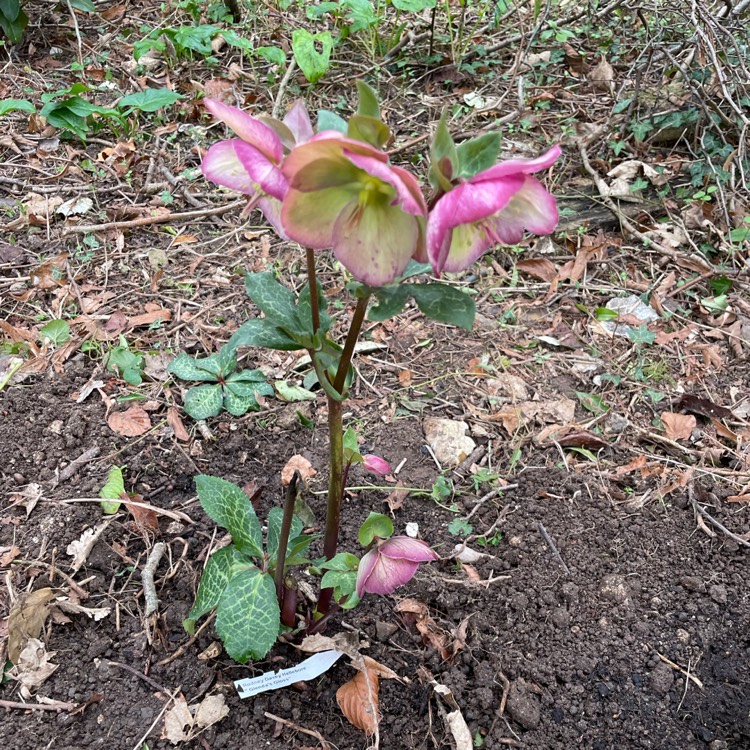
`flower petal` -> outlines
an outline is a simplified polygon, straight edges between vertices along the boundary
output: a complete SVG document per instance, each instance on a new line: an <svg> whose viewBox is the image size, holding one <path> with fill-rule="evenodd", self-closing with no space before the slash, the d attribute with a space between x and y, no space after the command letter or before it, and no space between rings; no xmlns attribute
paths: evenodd
<svg viewBox="0 0 750 750"><path fill-rule="evenodd" d="M216 118L222 121L237 135L244 141L252 145L262 153L270 160L277 164L281 161L283 154L283 149L280 139L273 130L263 123L240 109L210 98L204 100L205 107Z"/></svg>
<svg viewBox="0 0 750 750"><path fill-rule="evenodd" d="M359 280L371 286L381 286L390 282L401 274L418 248L420 237L418 218L404 212L398 207L389 205L385 199L360 206L358 200L354 200L344 210L335 222L332 248L337 259ZM317 193L308 195L321 195Z"/></svg>
<svg viewBox="0 0 750 750"><path fill-rule="evenodd" d="M456 273L464 270L469 267L488 250L494 245L498 244L494 236L487 232L487 228L481 224L464 224L453 229L449 234L449 241L450 245L441 272L450 273Z"/></svg>
<svg viewBox="0 0 750 750"><path fill-rule="evenodd" d="M428 256L437 275L443 272L450 250L450 232L457 226L481 221L501 211L509 202L513 196L524 184L524 176L519 174L509 176L496 180L491 183L483 182L477 184L467 183L459 185L439 199L431 212L428 220L426 240Z"/></svg>
<svg viewBox="0 0 750 750"><path fill-rule="evenodd" d="M303 192L292 189L289 190L283 202L281 216L282 225L287 236L293 240L313 249L327 249L333 246L334 227L337 219L348 204L353 203L356 207L357 199L357 191L345 186L329 188L314 192Z"/></svg>
<svg viewBox="0 0 750 750"><path fill-rule="evenodd" d="M244 167L247 173L264 192L282 201L288 188L287 181L280 169L266 158L263 154L251 145L242 140L234 139L229 143L232 143L238 158Z"/></svg>
<svg viewBox="0 0 750 750"><path fill-rule="evenodd" d="M282 205L281 201L269 196L263 196L258 199L256 204L258 208L279 237L284 240L288 240L289 238L284 231L281 220L281 215Z"/></svg>
<svg viewBox="0 0 750 750"><path fill-rule="evenodd" d="M251 178L242 162L239 158L235 149L233 140L219 142L211 146L205 154L201 164L202 173L207 179L219 185L250 195L255 195L258 191L257 183Z"/></svg>
<svg viewBox="0 0 750 750"><path fill-rule="evenodd" d="M356 590L360 597L365 593L370 593L382 595L387 595L392 593L398 588L408 582L414 575L420 563L407 560L398 560L387 557L379 553L378 549L373 549L364 556L360 562L357 579ZM374 554L374 558L369 557Z"/></svg>
<svg viewBox="0 0 750 750"><path fill-rule="evenodd" d="M561 154L561 149L559 145L556 145L540 156L533 159L516 159L503 161L488 169L477 174L469 180L472 183L487 181L491 181L505 176L519 174L530 174L547 169L554 164Z"/></svg>
<svg viewBox="0 0 750 750"><path fill-rule="evenodd" d="M379 548L380 553L390 558L406 560L413 562L424 562L435 561L440 558L437 554L426 542L405 536L395 536L390 538L382 544Z"/></svg>
<svg viewBox="0 0 750 750"><path fill-rule="evenodd" d="M417 187L417 196L413 191L414 185L403 176L407 175L411 179L411 175L403 170L397 169L373 157L357 154L344 150L344 154L352 163L372 176L390 185L395 189L398 199L398 203L405 212L414 215L426 215L427 211L424 199Z"/></svg>
<svg viewBox="0 0 750 750"><path fill-rule="evenodd" d="M385 475L389 474L391 470L389 465L383 458L373 454L367 454L362 456L363 460L363 466L366 470L379 475Z"/></svg>
<svg viewBox="0 0 750 750"><path fill-rule="evenodd" d="M524 229L538 235L549 234L554 230L558 222L558 211L555 199L535 177L526 176L522 187L513 197L505 208L488 222L494 232L497 241L507 244L515 244L523 238Z"/></svg>
<svg viewBox="0 0 750 750"><path fill-rule="evenodd" d="M299 99L295 102L283 120L283 122L289 129L292 133L297 144L301 144L310 140L314 134L313 127L304 100Z"/></svg>

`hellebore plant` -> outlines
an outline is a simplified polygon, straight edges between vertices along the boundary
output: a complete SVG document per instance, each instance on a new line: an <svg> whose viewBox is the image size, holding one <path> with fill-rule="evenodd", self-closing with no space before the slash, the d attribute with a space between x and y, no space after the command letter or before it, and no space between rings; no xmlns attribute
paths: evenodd
<svg viewBox="0 0 750 750"><path fill-rule="evenodd" d="M212 145L201 165L208 180L250 196L249 210L257 206L280 236L305 246L307 283L298 295L281 285L271 272L246 274L246 291L264 316L244 322L225 346L230 354L242 346L308 351L318 383L327 397L329 438L329 479L322 558L314 565L324 571L318 603L301 621L308 633L320 630L335 609L354 607L365 593L389 594L412 578L420 563L439 559L424 541L396 535L389 517L372 513L359 530L359 541L366 550L362 558L337 550L341 505L350 468L354 463L375 474L388 474L388 464L378 456L360 453L356 433L343 429L343 406L353 382L352 356L366 315L376 322L399 314L410 297L430 319L471 329L476 311L471 297L450 284L414 280L430 270L434 276L466 269L494 245L520 242L525 230L538 234L551 233L559 220L555 200L532 174L548 169L561 154L556 146L537 159L498 161L500 134L490 132L456 146L442 118L431 145L430 198L427 202L414 175L391 163L383 147L391 137L372 88L358 81L359 107L348 122L328 111L319 112L317 134L302 103L295 104L283 121L252 116L234 107L206 99L207 110L238 136ZM298 628L296 582L289 566L303 564L310 541L295 513L296 479L290 485L283 510L275 507L269 516L265 550L260 523L242 491L224 480L202 476L196 479L199 498L211 518L231 531L233 543L209 558L186 628L192 629L199 617L217 608L217 630L231 656L240 661L265 656L283 627ZM316 276L315 253L329 249L353 279L347 287L357 302L343 347L327 336L332 323Z"/></svg>

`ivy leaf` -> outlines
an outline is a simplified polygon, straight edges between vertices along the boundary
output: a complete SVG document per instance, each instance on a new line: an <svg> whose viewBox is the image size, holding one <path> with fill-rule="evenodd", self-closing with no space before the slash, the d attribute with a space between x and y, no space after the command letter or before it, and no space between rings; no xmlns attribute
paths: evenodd
<svg viewBox="0 0 750 750"><path fill-rule="evenodd" d="M308 81L314 84L326 73L329 67L331 52L333 48L333 39L330 32L322 32L314 35L304 29L295 29L292 35L292 50L297 63Z"/></svg>
<svg viewBox="0 0 750 750"><path fill-rule="evenodd" d="M249 498L241 488L223 479L206 475L197 475L195 480L198 497L206 513L218 524L229 531L236 546L243 553L259 559L263 557L261 527Z"/></svg>
<svg viewBox="0 0 750 750"><path fill-rule="evenodd" d="M576 391L576 395L583 408L597 416L604 414L609 410L609 406L607 406L599 395L585 392Z"/></svg>
<svg viewBox="0 0 750 750"><path fill-rule="evenodd" d="M183 622L183 626L190 635L194 634L195 624L201 617L215 608L229 582L242 563L248 564L248 559L232 545L220 549L211 556L207 562L201 579L194 604L188 616Z"/></svg>
<svg viewBox="0 0 750 750"><path fill-rule="evenodd" d="M268 529L266 548L269 558L275 562L278 551L278 545L283 516L283 509L279 507L274 507L269 511L267 519ZM303 523L295 516L293 516L289 536L289 540L294 539L300 535L303 529ZM288 543L287 558L290 545Z"/></svg>
<svg viewBox="0 0 750 750"><path fill-rule="evenodd" d="M253 568L239 573L232 578L222 593L217 607L216 630L223 642L226 650L230 657L241 664L251 659L258 660L266 656L276 641L279 631L280 615L274 582L270 575Z"/></svg>
<svg viewBox="0 0 750 750"><path fill-rule="evenodd" d="M70 340L71 338L70 327L66 320L52 320L41 328L40 335L54 345L58 346Z"/></svg>
<svg viewBox="0 0 750 750"><path fill-rule="evenodd" d="M473 326L475 315L475 305L473 299L459 289L445 284L437 283L429 284L413 284L408 288L419 308L426 316L433 320L458 326L470 331Z"/></svg>
<svg viewBox="0 0 750 750"><path fill-rule="evenodd" d="M218 415L221 410L224 397L222 386L217 383L197 386L189 389L185 395L184 404L184 408L187 414L197 421L203 420Z"/></svg>
<svg viewBox="0 0 750 750"><path fill-rule="evenodd" d="M497 162L501 140L499 132L490 132L464 142L457 147L459 166L457 177L464 178L469 178L491 167Z"/></svg>

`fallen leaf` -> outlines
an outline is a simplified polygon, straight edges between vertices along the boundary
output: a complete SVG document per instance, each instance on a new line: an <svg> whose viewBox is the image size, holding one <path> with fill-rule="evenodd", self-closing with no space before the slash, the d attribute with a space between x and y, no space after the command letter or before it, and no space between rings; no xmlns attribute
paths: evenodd
<svg viewBox="0 0 750 750"><path fill-rule="evenodd" d="M117 434L127 437L134 437L139 436L147 432L151 427L151 422L148 413L140 406L135 405L123 412L114 412L109 416L107 421L110 428Z"/></svg>
<svg viewBox="0 0 750 750"><path fill-rule="evenodd" d="M159 308L128 319L128 328L155 324L157 321L164 322L171 320L171 311L165 308Z"/></svg>
<svg viewBox="0 0 750 750"><path fill-rule="evenodd" d="M392 512L401 508L403 505L409 493L409 490L403 489L403 483L400 479L396 485L395 489L389 494L385 501L388 505L390 511Z"/></svg>
<svg viewBox="0 0 750 750"><path fill-rule="evenodd" d="M4 552L0 557L0 567L7 567L11 564L13 560L21 554L20 547L13 545L10 547L6 547L0 548L0 552Z"/></svg>
<svg viewBox="0 0 750 750"><path fill-rule="evenodd" d="M66 280L65 269L68 257L67 253L63 253L48 259L41 265L31 272L30 279L32 285L41 289L50 289L63 284Z"/></svg>
<svg viewBox="0 0 750 750"><path fill-rule="evenodd" d="M589 72L588 77L594 88L612 94L614 93L614 68L609 63L603 54L599 63Z"/></svg>
<svg viewBox="0 0 750 750"><path fill-rule="evenodd" d="M457 465L473 452L476 445L473 439L465 434L468 428L467 422L434 417L429 417L424 419L423 426L425 437L433 451L438 462L445 467L452 467Z"/></svg>
<svg viewBox="0 0 750 750"><path fill-rule="evenodd" d="M732 411L722 406L717 405L710 400L689 394L683 394L678 403L677 407L686 411L711 419L726 419L734 417Z"/></svg>
<svg viewBox="0 0 750 750"><path fill-rule="evenodd" d="M549 259L536 258L520 260L516 265L518 270L540 280L551 283L557 279L558 273L556 266Z"/></svg>
<svg viewBox="0 0 750 750"><path fill-rule="evenodd" d="M65 217L68 217L72 215L78 215L87 213L93 207L93 203L92 199L84 196L71 199L62 203L57 208L55 212Z"/></svg>
<svg viewBox="0 0 750 750"><path fill-rule="evenodd" d="M55 652L48 653L43 643L36 638L31 638L20 653L16 664L9 674L21 683L21 694L28 699L31 690L40 686L60 665L50 663L50 659L55 656Z"/></svg>
<svg viewBox="0 0 750 750"><path fill-rule="evenodd" d="M49 603L54 596L52 589L48 587L18 597L10 611L8 618L8 656L12 663L17 664L23 651L30 640L38 638L49 613Z"/></svg>
<svg viewBox="0 0 750 750"><path fill-rule="evenodd" d="M190 436L187 431L176 407L170 406L167 411L167 422L174 432L176 439L186 442L190 440Z"/></svg>
<svg viewBox="0 0 750 750"><path fill-rule="evenodd" d="M203 729L217 723L227 716L230 712L225 700L224 695L219 693L214 695L207 696L200 704L195 713L195 725Z"/></svg>
<svg viewBox="0 0 750 750"><path fill-rule="evenodd" d="M354 678L340 687L336 694L337 701L342 712L349 722L370 736L376 733L380 719L379 710L379 682L377 674L367 669L357 673Z"/></svg>
<svg viewBox="0 0 750 750"><path fill-rule="evenodd" d="M309 480L316 476L317 472L313 467L309 460L298 454L292 456L282 470L281 475L282 486L287 486L291 483L295 470L299 471L302 482L307 484Z"/></svg>
<svg viewBox="0 0 750 750"><path fill-rule="evenodd" d="M86 607L75 601L67 597L57 598L54 604L55 607L65 612L73 614L83 614L97 622L109 615L111 611L111 607L98 607L92 608Z"/></svg>
<svg viewBox="0 0 750 750"><path fill-rule="evenodd" d="M697 423L696 418L692 415L687 415L665 411L661 413L660 417L661 421L665 428L665 436L672 440L688 440L691 436L692 432L696 427Z"/></svg>
<svg viewBox="0 0 750 750"><path fill-rule="evenodd" d="M159 532L158 516L156 512L145 504L143 504L143 497L137 494L133 494L128 497L134 503L129 503L125 502L125 506L132 515L138 532L142 534L147 533L153 534Z"/></svg>
<svg viewBox="0 0 750 750"><path fill-rule="evenodd" d="M193 718L188 707L187 702L183 696L174 699L174 704L165 714L161 738L169 740L173 744L177 744L185 741L189 739L189 731L192 726ZM188 731L185 731L186 726Z"/></svg>
<svg viewBox="0 0 750 750"><path fill-rule="evenodd" d="M91 551L103 532L111 522L111 518L101 522L95 527L85 530L79 539L73 541L66 547L66 553L74 558L71 564L71 574L75 574L83 565L86 561Z"/></svg>

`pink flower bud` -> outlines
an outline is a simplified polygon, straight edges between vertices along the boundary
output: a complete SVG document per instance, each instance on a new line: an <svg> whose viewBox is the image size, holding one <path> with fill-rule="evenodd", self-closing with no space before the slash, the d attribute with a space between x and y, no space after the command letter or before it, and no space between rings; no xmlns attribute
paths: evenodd
<svg viewBox="0 0 750 750"><path fill-rule="evenodd" d="M385 475L389 474L391 470L389 464L382 458L376 455L370 454L363 455L363 466L368 471L380 475Z"/></svg>
<svg viewBox="0 0 750 750"><path fill-rule="evenodd" d="M436 561L439 557L425 542L404 536L396 536L384 541L364 555L359 565L356 586L357 595L361 597L366 593L388 595L411 580L421 562Z"/></svg>

